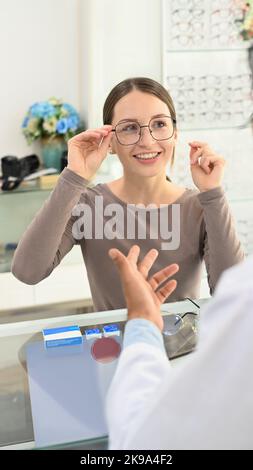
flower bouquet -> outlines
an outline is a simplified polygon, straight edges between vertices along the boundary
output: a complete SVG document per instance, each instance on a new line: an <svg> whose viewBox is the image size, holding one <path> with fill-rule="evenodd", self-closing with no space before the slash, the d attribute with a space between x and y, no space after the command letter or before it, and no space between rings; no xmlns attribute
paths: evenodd
<svg viewBox="0 0 253 470"><path fill-rule="evenodd" d="M46 101L34 103L28 110L22 124L22 130L25 137L29 144L38 139L45 137L52 139L58 136L63 137L66 142L67 140L82 130L79 116L74 107L67 103L65 103L60 100L53 97Z"/></svg>
<svg viewBox="0 0 253 470"><path fill-rule="evenodd" d="M46 101L34 103L28 110L22 124L22 131L29 145L36 140L41 140L42 148L42 159L45 168L54 168L60 172L62 168L62 158L66 152L68 139L72 137L83 130L79 115L73 106L53 97Z"/></svg>

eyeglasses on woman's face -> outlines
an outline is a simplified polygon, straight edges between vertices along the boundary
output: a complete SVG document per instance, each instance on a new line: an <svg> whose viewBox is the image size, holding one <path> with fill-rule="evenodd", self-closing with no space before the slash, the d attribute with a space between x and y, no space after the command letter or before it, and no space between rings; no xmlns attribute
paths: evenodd
<svg viewBox="0 0 253 470"><path fill-rule="evenodd" d="M133 145L139 142L141 138L141 129L147 127L151 135L154 140L161 141L170 139L173 135L175 130L176 120L169 116L159 117L151 118L148 125L140 125L138 121L133 120L128 120L120 121L112 130L115 134L118 142L122 145Z"/></svg>

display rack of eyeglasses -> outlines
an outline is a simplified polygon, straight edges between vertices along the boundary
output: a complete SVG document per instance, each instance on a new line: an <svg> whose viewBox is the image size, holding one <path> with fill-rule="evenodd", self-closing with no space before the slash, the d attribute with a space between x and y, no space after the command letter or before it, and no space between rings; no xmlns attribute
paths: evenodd
<svg viewBox="0 0 253 470"><path fill-rule="evenodd" d="M178 127L182 130L195 128L196 130L209 129L223 129L248 125L250 116L252 112L252 102L251 87L252 81L247 62L247 49L250 45L241 39L239 26L245 12L244 2L236 0L162 0L163 34L163 49L164 63L163 80L173 99L176 108Z"/></svg>
<svg viewBox="0 0 253 470"><path fill-rule="evenodd" d="M245 15L245 6L246 2L235 0L166 0L164 3L164 22L165 26L168 31L168 41L167 48L171 51L189 49L195 50L227 48L240 49L248 47L240 38L240 31L239 27Z"/></svg>
<svg viewBox="0 0 253 470"><path fill-rule="evenodd" d="M253 167L253 141L250 126L250 119L252 115L252 76L249 69L247 48L251 45L240 36L240 25L245 13L246 2L235 0L161 0L163 31L163 84L169 91L176 107L178 135L177 152L173 171L170 175L177 183L187 187L193 187L188 158L188 141L197 140L208 142L217 154L223 155L227 162L223 185L235 219L239 236L247 254L253 253L253 191L252 181Z"/></svg>
<svg viewBox="0 0 253 470"><path fill-rule="evenodd" d="M188 129L195 128L199 130L203 129L241 127L248 125L250 116L252 111L251 84L252 76L248 73L242 73L231 75L226 74L222 75L209 74L196 76L187 75L167 76L166 83L174 102L177 113L177 122L181 129Z"/></svg>

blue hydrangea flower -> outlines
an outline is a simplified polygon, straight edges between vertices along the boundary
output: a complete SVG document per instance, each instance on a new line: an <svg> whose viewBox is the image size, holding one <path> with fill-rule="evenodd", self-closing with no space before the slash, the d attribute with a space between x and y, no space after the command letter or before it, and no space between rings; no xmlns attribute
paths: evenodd
<svg viewBox="0 0 253 470"><path fill-rule="evenodd" d="M77 130L78 126L79 126L80 122L78 115L71 115L67 120L68 124L68 128L72 130L73 131Z"/></svg>
<svg viewBox="0 0 253 470"><path fill-rule="evenodd" d="M50 136L53 138L60 135L67 139L76 133L80 127L81 123L79 115L74 107L68 103L62 103L62 100L53 97L47 101L37 102L33 103L30 107L23 120L22 125L22 130L29 144L30 143L37 139Z"/></svg>
<svg viewBox="0 0 253 470"><path fill-rule="evenodd" d="M67 110L69 114L72 115L77 115L77 112L73 106L67 103L63 103L62 107Z"/></svg>
<svg viewBox="0 0 253 470"><path fill-rule="evenodd" d="M46 119L51 117L55 115L56 113L55 107L51 104L47 102L40 102L33 104L30 109L30 114L34 117Z"/></svg>
<svg viewBox="0 0 253 470"><path fill-rule="evenodd" d="M63 118L59 120L57 124L56 129L59 134L65 134L67 131L69 127L68 126L68 120L65 118Z"/></svg>

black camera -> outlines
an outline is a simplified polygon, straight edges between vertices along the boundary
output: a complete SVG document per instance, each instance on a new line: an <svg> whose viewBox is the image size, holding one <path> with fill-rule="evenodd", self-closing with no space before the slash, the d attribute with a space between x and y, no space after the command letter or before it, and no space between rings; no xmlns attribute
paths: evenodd
<svg viewBox="0 0 253 470"><path fill-rule="evenodd" d="M16 188L21 182L24 178L37 170L40 166L40 162L38 156L34 154L32 154L19 159L15 156L6 156L1 158L2 174L3 182L2 186L2 190L11 190Z"/></svg>

